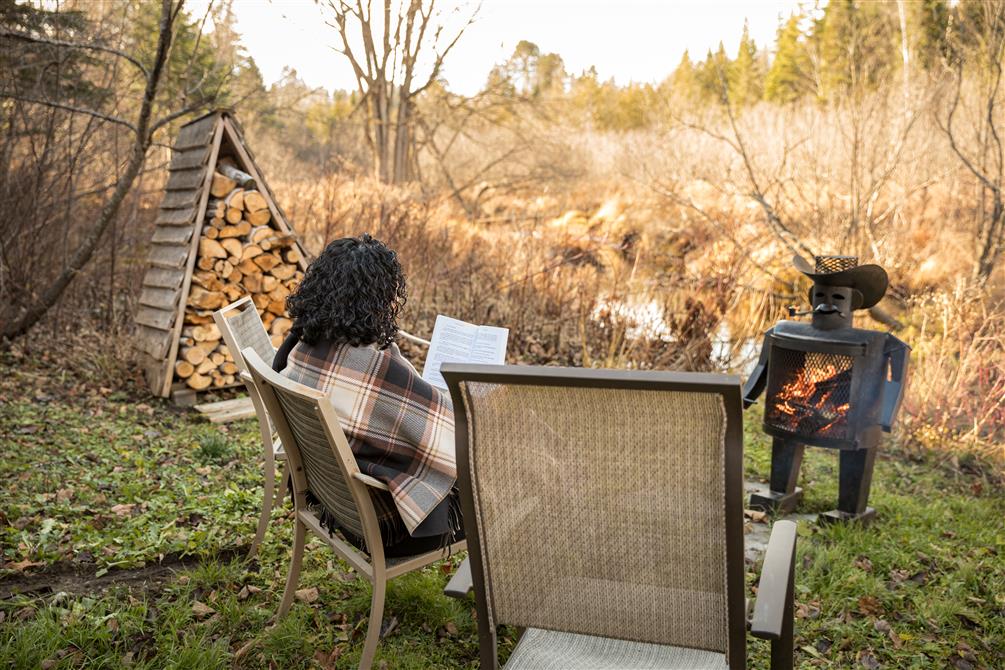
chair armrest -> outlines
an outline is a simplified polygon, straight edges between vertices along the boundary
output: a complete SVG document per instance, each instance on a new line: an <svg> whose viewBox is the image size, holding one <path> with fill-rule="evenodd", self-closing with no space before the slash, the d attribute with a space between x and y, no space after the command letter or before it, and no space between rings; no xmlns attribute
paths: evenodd
<svg viewBox="0 0 1005 670"><path fill-rule="evenodd" d="M453 598L462 599L473 590L472 576L470 564L470 558L466 558L457 569L449 581L444 590L444 594Z"/></svg>
<svg viewBox="0 0 1005 670"><path fill-rule="evenodd" d="M353 477L368 486L378 489L388 491L389 489L387 485L372 477L361 472L353 472Z"/></svg>
<svg viewBox="0 0 1005 670"><path fill-rule="evenodd" d="M411 334L406 331L399 329L398 334L405 339L413 343L428 347L431 344L430 341Z"/></svg>
<svg viewBox="0 0 1005 670"><path fill-rule="evenodd" d="M763 639L778 640L782 638L787 616L792 617L793 599L794 567L796 544L796 524L791 521L780 520L775 522L769 540L762 568L750 631L752 635Z"/></svg>

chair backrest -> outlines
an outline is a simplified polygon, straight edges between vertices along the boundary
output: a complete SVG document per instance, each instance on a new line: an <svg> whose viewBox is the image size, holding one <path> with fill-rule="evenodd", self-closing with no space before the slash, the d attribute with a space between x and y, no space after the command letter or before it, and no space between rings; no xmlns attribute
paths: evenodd
<svg viewBox="0 0 1005 670"><path fill-rule="evenodd" d="M309 491L340 526L363 538L369 546L379 546L381 540L372 503L364 485L354 478L359 469L332 405L325 394L295 382L273 371L253 348L249 347L242 352L249 371L286 450L293 481L294 499L298 510L305 506L305 495Z"/></svg>
<svg viewBox="0 0 1005 670"><path fill-rule="evenodd" d="M236 364L241 372L248 372L241 352L248 347L254 349L261 359L271 366L276 351L251 298L246 296L214 312L214 320Z"/></svg>
<svg viewBox="0 0 1005 670"><path fill-rule="evenodd" d="M491 632L498 623L725 652L742 666L745 650L742 491L742 422L739 378L727 375L447 364L441 370L449 385L455 410L459 483L480 621Z"/></svg>

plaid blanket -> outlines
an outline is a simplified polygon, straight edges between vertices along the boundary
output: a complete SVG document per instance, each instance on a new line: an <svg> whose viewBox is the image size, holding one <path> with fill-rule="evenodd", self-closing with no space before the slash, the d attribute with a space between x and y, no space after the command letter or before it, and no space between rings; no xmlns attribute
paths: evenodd
<svg viewBox="0 0 1005 670"><path fill-rule="evenodd" d="M283 374L292 380L327 393L333 404L361 471L386 484L391 492L372 491L381 527L388 530L404 526L410 535L449 494L456 481L453 407L449 395L425 382L394 344L382 351L371 347L331 346L323 341L312 346L300 341L291 351ZM419 534L428 535L446 532L447 528L428 528L428 523Z"/></svg>

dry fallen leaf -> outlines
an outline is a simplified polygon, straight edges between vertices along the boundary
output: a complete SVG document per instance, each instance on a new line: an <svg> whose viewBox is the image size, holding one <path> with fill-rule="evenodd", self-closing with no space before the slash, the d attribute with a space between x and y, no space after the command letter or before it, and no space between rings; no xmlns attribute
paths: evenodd
<svg viewBox="0 0 1005 670"><path fill-rule="evenodd" d="M29 568L45 565L41 562L34 562L26 559L21 561L8 563L3 566L4 568L13 570L17 572L23 572Z"/></svg>
<svg viewBox="0 0 1005 670"><path fill-rule="evenodd" d="M112 506L110 511L120 517L127 516L131 514L136 505L133 503L128 504L119 504Z"/></svg>
<svg viewBox="0 0 1005 670"><path fill-rule="evenodd" d="M858 601L858 606L859 610L863 615L872 616L878 615L882 613L883 609L877 598L870 596L861 596Z"/></svg>
<svg viewBox="0 0 1005 670"><path fill-rule="evenodd" d="M192 613L198 618L203 619L216 613L213 608L199 601L194 601L192 605Z"/></svg>
<svg viewBox="0 0 1005 670"><path fill-rule="evenodd" d="M319 599L319 593L318 589L314 587L302 589L295 591L295 597L302 602L309 603L313 603Z"/></svg>
<svg viewBox="0 0 1005 670"><path fill-rule="evenodd" d="M754 522L762 522L766 520L767 515L764 511L756 510L745 509L743 514Z"/></svg>

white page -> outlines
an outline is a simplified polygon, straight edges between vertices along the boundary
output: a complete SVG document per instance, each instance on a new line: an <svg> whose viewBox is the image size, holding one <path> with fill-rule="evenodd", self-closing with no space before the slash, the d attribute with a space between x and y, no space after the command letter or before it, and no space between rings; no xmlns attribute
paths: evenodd
<svg viewBox="0 0 1005 670"><path fill-rule="evenodd" d="M442 363L455 362L499 364L504 362L509 329L484 326L479 326L438 314L422 374L423 379L433 385L443 389L447 388L445 381L440 373Z"/></svg>

